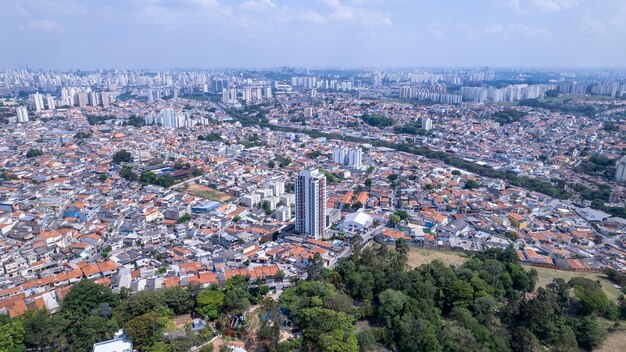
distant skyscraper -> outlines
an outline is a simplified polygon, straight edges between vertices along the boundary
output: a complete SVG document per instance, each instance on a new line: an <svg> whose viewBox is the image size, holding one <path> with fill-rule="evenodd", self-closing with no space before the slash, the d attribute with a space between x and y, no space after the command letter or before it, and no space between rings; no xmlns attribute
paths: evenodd
<svg viewBox="0 0 626 352"><path fill-rule="evenodd" d="M88 102L88 97L87 92L83 91L81 91L76 94L76 100L79 107L81 107L81 108L86 106Z"/></svg>
<svg viewBox="0 0 626 352"><path fill-rule="evenodd" d="M95 92L90 92L88 98L89 96L89 105L94 106L98 106L99 104L98 94Z"/></svg>
<svg viewBox="0 0 626 352"><path fill-rule="evenodd" d="M159 117L161 125L164 127L169 128L175 128L179 127L175 112L172 108L166 108L161 112Z"/></svg>
<svg viewBox="0 0 626 352"><path fill-rule="evenodd" d="M311 118L313 115L313 111L312 107L305 107L304 112L304 117L307 118Z"/></svg>
<svg viewBox="0 0 626 352"><path fill-rule="evenodd" d="M36 112L38 112L44 110L44 97L43 95L39 93L36 93L31 95L35 108Z"/></svg>
<svg viewBox="0 0 626 352"><path fill-rule="evenodd" d="M350 149L349 154L349 166L355 169L360 169L362 165L362 150L359 148L353 148L355 149Z"/></svg>
<svg viewBox="0 0 626 352"><path fill-rule="evenodd" d="M211 81L210 89L211 87L211 92L215 93L219 93L223 91L224 89L228 89L229 85L227 80L217 79L215 79Z"/></svg>
<svg viewBox="0 0 626 352"><path fill-rule="evenodd" d="M335 163L341 164L345 164L346 163L346 159L347 151L345 147L341 146L340 146L336 148L334 154L334 159Z"/></svg>
<svg viewBox="0 0 626 352"><path fill-rule="evenodd" d="M23 106L18 106L16 110L17 114L17 121L21 123L29 121L27 108Z"/></svg>
<svg viewBox="0 0 626 352"><path fill-rule="evenodd" d="M102 92L100 93L101 97L100 102L103 107L108 107L110 102L110 93L108 92Z"/></svg>
<svg viewBox="0 0 626 352"><path fill-rule="evenodd" d="M46 103L48 110L54 110L56 107L55 101L53 97L49 95L46 95Z"/></svg>
<svg viewBox="0 0 626 352"><path fill-rule="evenodd" d="M432 129L432 119L428 117L421 119L421 125L422 129L427 130L427 131Z"/></svg>
<svg viewBox="0 0 626 352"><path fill-rule="evenodd" d="M297 231L311 237L319 238L323 236L326 226L326 178L318 169L306 169L297 176L295 182L296 204L296 218L295 227Z"/></svg>
<svg viewBox="0 0 626 352"><path fill-rule="evenodd" d="M621 182L626 182L626 155L619 160L619 161L616 166L616 175L615 177L616 181Z"/></svg>

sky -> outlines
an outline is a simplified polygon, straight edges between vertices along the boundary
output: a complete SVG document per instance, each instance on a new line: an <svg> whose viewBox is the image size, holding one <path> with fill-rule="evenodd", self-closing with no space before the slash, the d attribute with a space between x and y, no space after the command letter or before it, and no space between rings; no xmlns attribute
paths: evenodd
<svg viewBox="0 0 626 352"><path fill-rule="evenodd" d="M0 69L29 68L35 69L174 68L262 68L288 66L319 68L450 67L597 67L626 68L626 0L0 0Z"/></svg>

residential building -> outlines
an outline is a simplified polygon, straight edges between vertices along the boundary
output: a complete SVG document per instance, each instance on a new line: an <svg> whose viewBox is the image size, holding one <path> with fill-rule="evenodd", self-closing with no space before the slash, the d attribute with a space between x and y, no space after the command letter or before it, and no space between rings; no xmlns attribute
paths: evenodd
<svg viewBox="0 0 626 352"><path fill-rule="evenodd" d="M296 203L296 218L295 229L299 232L309 236L318 238L323 236L326 226L325 207L326 209L326 178L318 169L306 169L297 176L295 181Z"/></svg>

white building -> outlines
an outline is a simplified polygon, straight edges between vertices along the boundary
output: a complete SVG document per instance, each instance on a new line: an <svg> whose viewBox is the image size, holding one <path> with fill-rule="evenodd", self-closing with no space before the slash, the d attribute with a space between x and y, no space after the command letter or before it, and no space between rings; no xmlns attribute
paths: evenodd
<svg viewBox="0 0 626 352"><path fill-rule="evenodd" d="M99 342L94 344L92 351L95 352L133 352L133 347L132 342L126 339L123 334L123 330L119 330L115 335L115 339Z"/></svg>
<svg viewBox="0 0 626 352"><path fill-rule="evenodd" d="M432 129L432 124L433 126L432 119L428 117L421 119L421 125L422 129L427 131Z"/></svg>
<svg viewBox="0 0 626 352"><path fill-rule="evenodd" d="M270 185L272 189L273 193L274 196L278 196L282 195L285 191L285 186L284 182L280 181L275 181L277 182L274 182Z"/></svg>
<svg viewBox="0 0 626 352"><path fill-rule="evenodd" d="M39 93L36 93L31 95L35 108L36 112L39 112L45 109L44 104L44 97L43 95Z"/></svg>
<svg viewBox="0 0 626 352"><path fill-rule="evenodd" d="M280 196L280 201L286 206L291 207L295 202L295 195L293 194L285 193Z"/></svg>
<svg viewBox="0 0 626 352"><path fill-rule="evenodd" d="M250 193L252 194L248 194L241 197L241 204L248 207L252 208L255 207L260 204L261 200L261 195L258 193Z"/></svg>
<svg viewBox="0 0 626 352"><path fill-rule="evenodd" d="M289 221L291 218L291 208L288 206L281 206L276 209L274 216L277 220L282 222Z"/></svg>
<svg viewBox="0 0 626 352"><path fill-rule="evenodd" d="M21 123L29 121L27 108L23 106L18 106L16 110L17 114L17 121Z"/></svg>
<svg viewBox="0 0 626 352"><path fill-rule="evenodd" d="M347 215L344 219L337 227L342 230L353 231L361 231L368 228L372 226L373 222L373 218L369 215L363 212L356 212Z"/></svg>
<svg viewBox="0 0 626 352"><path fill-rule="evenodd" d="M46 95L46 104L48 108L48 110L54 110L56 107L55 101L54 97L50 96L51 95Z"/></svg>
<svg viewBox="0 0 626 352"><path fill-rule="evenodd" d="M276 209L277 206L280 200L278 197L268 197L262 200L265 202L267 201L269 205L269 209L272 210Z"/></svg>
<svg viewBox="0 0 626 352"><path fill-rule="evenodd" d="M619 160L619 161L616 166L616 174L615 178L617 182L626 182L626 155Z"/></svg>
<svg viewBox="0 0 626 352"><path fill-rule="evenodd" d="M349 160L348 162L349 166L355 169L360 169L362 166L362 150L359 148L353 148L355 149L350 149L349 154Z"/></svg>
<svg viewBox="0 0 626 352"><path fill-rule="evenodd" d="M346 148L342 146L340 146L336 148L334 154L334 159L335 163L341 164L345 164L347 152Z"/></svg>
<svg viewBox="0 0 626 352"><path fill-rule="evenodd" d="M296 204L296 216L295 229L299 232L312 237L318 238L323 237L326 226L326 218L325 214L326 204L326 180L324 175L317 169L306 169L297 176L295 182Z"/></svg>

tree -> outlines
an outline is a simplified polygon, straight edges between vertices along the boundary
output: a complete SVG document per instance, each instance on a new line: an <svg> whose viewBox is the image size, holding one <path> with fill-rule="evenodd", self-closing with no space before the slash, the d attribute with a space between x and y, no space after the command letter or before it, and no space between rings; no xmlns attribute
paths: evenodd
<svg viewBox="0 0 626 352"><path fill-rule="evenodd" d="M472 190L470 189L475 189L479 187L478 183L475 180L469 179L467 180L466 180L464 188L467 189Z"/></svg>
<svg viewBox="0 0 626 352"><path fill-rule="evenodd" d="M354 352L359 351L357 338L354 330L353 319L348 315L344 313L318 307L303 309L298 319L298 323L304 327L303 340L303 344L307 350Z"/></svg>
<svg viewBox="0 0 626 352"><path fill-rule="evenodd" d="M8 315L1 314L0 317L0 351L5 352L20 352L25 350L24 340L25 336L25 331L21 320L10 319Z"/></svg>
<svg viewBox="0 0 626 352"><path fill-rule="evenodd" d="M113 163L119 164L120 163L127 162L131 162L133 159L131 153L123 149L121 150L116 152L113 156Z"/></svg>
<svg viewBox="0 0 626 352"><path fill-rule="evenodd" d="M593 242L597 245L599 245L603 243L603 237L601 235L597 234L595 236L594 234Z"/></svg>
<svg viewBox="0 0 626 352"><path fill-rule="evenodd" d="M180 217L176 222L179 224L187 223L188 222L192 220L192 216L190 214L186 213Z"/></svg>
<svg viewBox="0 0 626 352"><path fill-rule="evenodd" d="M37 157L43 155L43 152L39 149L29 149L26 154L27 159L28 158L32 158Z"/></svg>
<svg viewBox="0 0 626 352"><path fill-rule="evenodd" d="M397 225L401 220L400 216L399 216L395 214L390 217L390 224L393 226Z"/></svg>
<svg viewBox="0 0 626 352"><path fill-rule="evenodd" d="M135 347L142 351L147 351L156 342L160 339L160 334L164 326L163 321L157 313L153 312L150 312L132 319L124 326L125 333L133 343Z"/></svg>
<svg viewBox="0 0 626 352"><path fill-rule="evenodd" d="M452 169L451 174L457 176L461 175L461 171L456 169L454 170L453 171Z"/></svg>
<svg viewBox="0 0 626 352"><path fill-rule="evenodd" d="M270 215L272 213L271 206L270 202L266 200L262 202L262 208L264 211L266 215Z"/></svg>
<svg viewBox="0 0 626 352"><path fill-rule="evenodd" d="M196 300L199 312L209 319L213 320L218 318L220 313L224 307L225 301L225 296L224 292L215 288L207 288L200 292Z"/></svg>
<svg viewBox="0 0 626 352"><path fill-rule="evenodd" d="M318 280L322 278L322 274L324 267L324 261L320 254L317 251L314 255L312 260L309 264L307 268L307 280L312 281Z"/></svg>
<svg viewBox="0 0 626 352"><path fill-rule="evenodd" d="M505 232L504 237L514 242L518 240L519 239L517 233L514 231L510 231L510 230Z"/></svg>
<svg viewBox="0 0 626 352"><path fill-rule="evenodd" d="M81 139L90 138L91 136L91 134L86 132L81 131L77 133L74 136L75 139Z"/></svg>
<svg viewBox="0 0 626 352"><path fill-rule="evenodd" d="M248 292L249 286L249 277L238 275L227 280L225 287L225 293L223 310L227 313L235 315L240 315L251 305L250 300L251 296Z"/></svg>
<svg viewBox="0 0 626 352"><path fill-rule="evenodd" d="M105 174L100 174L98 177L100 181L104 182L109 177Z"/></svg>
<svg viewBox="0 0 626 352"><path fill-rule="evenodd" d="M21 317L25 333L24 340L26 347L30 349L60 351L67 348L67 343L64 331L66 327L66 323L61 314L50 315L46 310L42 309L36 310L29 310Z"/></svg>
<svg viewBox="0 0 626 352"><path fill-rule="evenodd" d="M138 179L137 175L133 170L131 167L124 166L119 172L120 177L130 181L134 181Z"/></svg>
<svg viewBox="0 0 626 352"><path fill-rule="evenodd" d="M586 317L579 321L578 322L575 331L577 341L579 346L586 350L591 351L599 347L605 339L607 334L605 330L600 327L596 319L590 317Z"/></svg>
<svg viewBox="0 0 626 352"><path fill-rule="evenodd" d="M550 89L552 90L547 90L545 93L545 97L551 98L558 97L559 95L559 90L557 89Z"/></svg>
<svg viewBox="0 0 626 352"><path fill-rule="evenodd" d="M277 281L278 281L282 282L285 277L285 273L281 270L278 270L276 273L275 277Z"/></svg>
<svg viewBox="0 0 626 352"><path fill-rule="evenodd" d="M113 338L114 334L119 328L115 320L109 319L99 316L90 315L83 320L77 328L73 329L72 333L72 337L70 345L76 350L87 350L91 349L94 343Z"/></svg>
<svg viewBox="0 0 626 352"><path fill-rule="evenodd" d="M408 302L409 298L403 293L395 290L387 289L380 294L379 299L380 302L378 311L379 317L385 324L390 329L398 324L404 310L404 305Z"/></svg>
<svg viewBox="0 0 626 352"><path fill-rule="evenodd" d="M68 319L69 324L80 322L82 319L91 314L92 311L97 308L103 303L107 303L112 307L116 307L118 303L116 295L106 286L100 285L88 280L83 280L73 286L63 301L61 309L61 314Z"/></svg>
<svg viewBox="0 0 626 352"><path fill-rule="evenodd" d="M372 180L371 178L367 178L366 180L365 178L364 184L366 187L371 188L372 184Z"/></svg>
<svg viewBox="0 0 626 352"><path fill-rule="evenodd" d="M268 163L268 167L272 169L275 167L275 162L272 160L271 159Z"/></svg>

